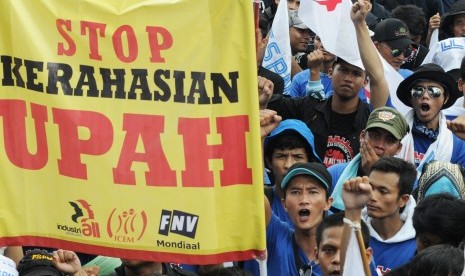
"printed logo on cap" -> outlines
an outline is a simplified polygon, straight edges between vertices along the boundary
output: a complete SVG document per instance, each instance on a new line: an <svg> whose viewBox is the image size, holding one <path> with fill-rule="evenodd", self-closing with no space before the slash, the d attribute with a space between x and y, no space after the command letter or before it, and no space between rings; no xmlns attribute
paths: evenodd
<svg viewBox="0 0 465 276"><path fill-rule="evenodd" d="M400 30L395 31L395 35L398 36L404 36L408 35L409 32L408 31L404 26L402 26L398 29Z"/></svg>
<svg viewBox="0 0 465 276"><path fill-rule="evenodd" d="M384 121L388 121L393 119L397 116L392 113L388 111L380 111L378 114L378 118Z"/></svg>

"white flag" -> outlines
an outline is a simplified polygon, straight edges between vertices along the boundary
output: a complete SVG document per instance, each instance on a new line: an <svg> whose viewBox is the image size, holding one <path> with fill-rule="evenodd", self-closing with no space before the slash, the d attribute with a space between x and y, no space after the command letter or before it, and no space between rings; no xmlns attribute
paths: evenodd
<svg viewBox="0 0 465 276"><path fill-rule="evenodd" d="M342 58L349 63L359 67L364 68L360 57L355 28L350 17L350 13L352 5L351 0L302 0L299 10L299 18L313 31L319 36L326 50ZM406 114L411 108L406 106L397 98L396 91L399 84L403 79L401 75L380 56L382 61L385 75L389 88L392 105L403 114Z"/></svg>
<svg viewBox="0 0 465 276"><path fill-rule="evenodd" d="M360 252L359 246L357 240L356 234L354 229L351 229L351 233L349 241L347 248L343 272L343 276L347 276L360 275L360 276L365 275L363 261Z"/></svg>
<svg viewBox="0 0 465 276"><path fill-rule="evenodd" d="M305 0L301 2L299 10L299 18L316 34L320 37L322 43L327 51L336 55L342 58L348 62L361 68L364 68L360 58L355 29L350 17L350 12L352 5L351 0Z"/></svg>
<svg viewBox="0 0 465 276"><path fill-rule="evenodd" d="M289 23L287 1L280 1L274 18L269 37L269 39L262 66L280 75L284 81L284 94L288 95L290 93L291 77L291 60L292 56L290 44L289 31Z"/></svg>
<svg viewBox="0 0 465 276"><path fill-rule="evenodd" d="M432 33L430 40L430 50L424 59L421 65L428 63L431 63L435 52L436 50L437 45L439 41L439 33L438 29L435 29Z"/></svg>

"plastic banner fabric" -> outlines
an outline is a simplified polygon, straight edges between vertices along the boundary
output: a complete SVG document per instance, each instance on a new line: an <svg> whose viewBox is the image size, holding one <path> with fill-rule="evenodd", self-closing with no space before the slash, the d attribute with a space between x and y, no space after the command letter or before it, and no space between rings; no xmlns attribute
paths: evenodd
<svg viewBox="0 0 465 276"><path fill-rule="evenodd" d="M263 174L259 124L253 10L250 1L184 0L171 1L151 0L140 1L86 0L0 0L0 137L3 148L0 152L0 203L0 244L45 246L108 256L169 262L200 264L246 259L265 251L265 229L263 199Z"/></svg>

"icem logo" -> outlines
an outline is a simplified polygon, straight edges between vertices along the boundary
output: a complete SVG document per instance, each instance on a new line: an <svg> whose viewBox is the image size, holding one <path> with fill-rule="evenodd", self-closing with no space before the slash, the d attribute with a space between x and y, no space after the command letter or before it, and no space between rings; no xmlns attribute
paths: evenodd
<svg viewBox="0 0 465 276"><path fill-rule="evenodd" d="M160 235L168 236L170 232L191 238L195 238L199 217L198 215L191 214L184 212L176 210L171 211L167 210L162 210L161 214L159 230Z"/></svg>
<svg viewBox="0 0 465 276"><path fill-rule="evenodd" d="M115 241L129 243L133 243L140 240L144 233L147 227L147 216L144 210L138 212L132 208L128 209L118 210L114 208L109 217L107 221L107 232L110 238L114 239Z"/></svg>

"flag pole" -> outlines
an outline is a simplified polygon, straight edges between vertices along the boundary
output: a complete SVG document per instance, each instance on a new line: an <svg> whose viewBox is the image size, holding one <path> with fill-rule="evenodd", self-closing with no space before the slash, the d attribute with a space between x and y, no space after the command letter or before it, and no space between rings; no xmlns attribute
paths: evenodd
<svg viewBox="0 0 465 276"><path fill-rule="evenodd" d="M366 250L363 239L361 229L357 228L353 228L356 234L358 244L362 260L365 274L367 276L372 276L370 271L368 259L366 254Z"/></svg>
<svg viewBox="0 0 465 276"><path fill-rule="evenodd" d="M255 35L255 39L256 53L258 56L258 32L260 31L259 28L259 13L260 1L258 0L254 0L253 4L254 10L254 21Z"/></svg>

